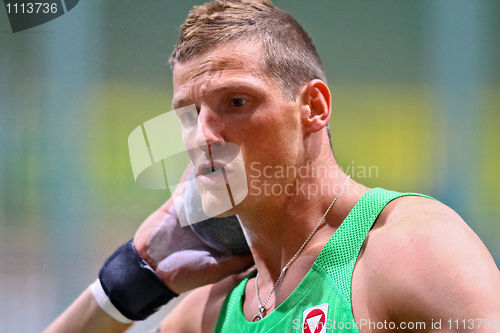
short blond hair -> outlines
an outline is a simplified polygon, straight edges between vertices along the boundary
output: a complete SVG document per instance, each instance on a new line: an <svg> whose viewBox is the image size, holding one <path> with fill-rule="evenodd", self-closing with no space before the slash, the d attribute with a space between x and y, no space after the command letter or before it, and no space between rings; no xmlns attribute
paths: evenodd
<svg viewBox="0 0 500 333"><path fill-rule="evenodd" d="M326 82L326 77L320 58L310 37L291 15L274 6L270 0L215 0L192 8L181 28L181 34L168 62L173 69L176 63L184 63L199 54L232 41L256 39L262 42L262 52L261 61L264 73L278 82L285 97L294 100L300 88L308 82L314 79L320 79Z"/></svg>

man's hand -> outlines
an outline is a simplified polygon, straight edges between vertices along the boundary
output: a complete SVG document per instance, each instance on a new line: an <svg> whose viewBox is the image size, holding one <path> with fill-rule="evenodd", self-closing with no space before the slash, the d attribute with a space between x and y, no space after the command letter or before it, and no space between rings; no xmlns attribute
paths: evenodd
<svg viewBox="0 0 500 333"><path fill-rule="evenodd" d="M155 212L145 220L136 233L134 239L134 244L139 254L155 271L170 289L177 293L181 293L203 285L216 282L229 275L240 272L252 265L253 261L251 255L242 255L236 256L220 253L210 248L202 242L189 226L180 227L173 199L171 198ZM173 197L179 198L180 193L174 193Z"/></svg>

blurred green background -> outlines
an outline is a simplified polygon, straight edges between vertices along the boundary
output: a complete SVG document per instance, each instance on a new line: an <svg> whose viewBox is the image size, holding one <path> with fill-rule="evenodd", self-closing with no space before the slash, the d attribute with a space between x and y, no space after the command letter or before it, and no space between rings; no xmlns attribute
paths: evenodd
<svg viewBox="0 0 500 333"><path fill-rule="evenodd" d="M171 109L171 73L166 62L176 40L179 27L191 6L202 1L110 1L82 0L73 10L52 22L15 34L11 32L5 12L0 16L0 332L36 332L44 328L94 280L101 265L117 246L131 238L140 222L167 198L167 192L141 189L134 184L128 155L127 136L140 123ZM334 96L331 126L334 149L338 162L359 181L367 185L430 194L455 209L481 238L496 260L500 264L500 131L500 1L438 0L318 1L276 0L275 4L291 13L309 32L323 60ZM140 332L154 326L169 309L165 309L146 322L138 324L132 331Z"/></svg>

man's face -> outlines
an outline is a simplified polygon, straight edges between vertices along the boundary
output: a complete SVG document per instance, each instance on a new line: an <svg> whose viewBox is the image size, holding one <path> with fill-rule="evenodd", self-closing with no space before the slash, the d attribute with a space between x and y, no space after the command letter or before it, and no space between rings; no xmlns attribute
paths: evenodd
<svg viewBox="0 0 500 333"><path fill-rule="evenodd" d="M251 178L259 175L254 169L267 166L286 165L296 165L300 157L302 137L299 102L287 101L280 90L279 85L262 71L260 43L255 41L239 41L222 46L195 57L189 61L174 66L173 75L174 93L173 108L177 109L192 105L177 114L182 121L186 120L187 125L183 127L183 139L196 171L196 183L202 199L204 209L209 215L210 207L221 206L221 199L227 203L227 198L221 193L227 193L227 180L231 186L232 196L236 197L242 192L234 189L242 186L246 187ZM249 194L241 206L252 206L263 199ZM238 211L228 207L227 216ZM238 200L231 200L233 204L244 199Z"/></svg>

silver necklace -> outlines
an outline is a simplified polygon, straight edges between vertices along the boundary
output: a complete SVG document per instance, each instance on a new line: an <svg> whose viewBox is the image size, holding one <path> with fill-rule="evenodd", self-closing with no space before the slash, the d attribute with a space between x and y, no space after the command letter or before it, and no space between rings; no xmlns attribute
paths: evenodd
<svg viewBox="0 0 500 333"><path fill-rule="evenodd" d="M272 289L262 304L259 294L258 279L259 273L257 272L255 280L256 297L258 304L258 312L253 318L253 322L258 321L264 318L266 309L265 307L277 287L288 269L293 262L294 262L322 224L334 204L340 196L345 186L350 178L349 174L340 189L332 201L329 206L312 231L301 246L294 255L282 269L278 278L274 284Z"/></svg>

